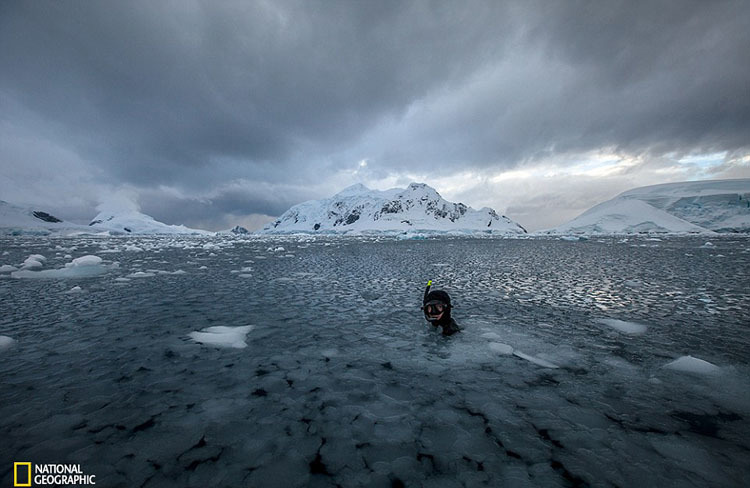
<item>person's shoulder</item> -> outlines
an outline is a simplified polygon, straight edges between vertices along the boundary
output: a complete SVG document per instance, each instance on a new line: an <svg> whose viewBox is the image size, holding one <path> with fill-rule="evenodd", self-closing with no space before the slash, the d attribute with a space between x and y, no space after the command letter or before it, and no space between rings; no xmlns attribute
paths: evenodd
<svg viewBox="0 0 750 488"><path fill-rule="evenodd" d="M453 318L451 318L450 322L447 324L443 325L443 335L444 335L448 336L461 331L461 329Z"/></svg>

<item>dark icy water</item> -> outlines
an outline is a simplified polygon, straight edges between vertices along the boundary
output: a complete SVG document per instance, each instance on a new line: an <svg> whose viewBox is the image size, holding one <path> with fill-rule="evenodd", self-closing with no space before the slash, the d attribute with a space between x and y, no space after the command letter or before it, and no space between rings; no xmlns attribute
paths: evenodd
<svg viewBox="0 0 750 488"><path fill-rule="evenodd" d="M241 486L467 486L750 486L750 239L705 239L593 239L589 241L450 239L412 241L353 239L0 238L0 265L18 266L34 253L45 257L41 271L62 268L76 258L91 254L103 259L98 277L68 278L61 272L43 280L0 272L0 336L8 337L0 350L0 484L12 487L12 462L76 463L102 487ZM451 293L462 333L446 339L426 325L418 306L427 279ZM246 327L245 348L199 344L189 334L214 326ZM684 356L682 363L691 372L664 366ZM240 333L232 345L243 345Z"/></svg>

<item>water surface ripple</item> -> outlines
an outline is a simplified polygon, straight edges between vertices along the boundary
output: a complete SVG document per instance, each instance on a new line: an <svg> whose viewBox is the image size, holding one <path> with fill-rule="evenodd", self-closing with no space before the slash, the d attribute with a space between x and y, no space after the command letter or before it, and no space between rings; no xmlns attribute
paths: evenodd
<svg viewBox="0 0 750 488"><path fill-rule="evenodd" d="M17 266L33 253L48 257L43 269L57 268L86 253L103 257L106 274L82 279L20 279L0 274L0 333L17 341L0 352L0 477L10 487L13 461L78 464L103 487L198 486L747 486L750 479L750 319L750 242L746 238L698 239L597 239L575 242L547 239L471 239L399 240L299 238L234 239L226 238L15 238L0 238L0 263ZM462 333L446 339L427 326L418 307L426 280L450 292ZM188 335L211 326L252 326L243 349L196 344ZM717 374L691 374L663 367L688 354L719 366Z"/></svg>

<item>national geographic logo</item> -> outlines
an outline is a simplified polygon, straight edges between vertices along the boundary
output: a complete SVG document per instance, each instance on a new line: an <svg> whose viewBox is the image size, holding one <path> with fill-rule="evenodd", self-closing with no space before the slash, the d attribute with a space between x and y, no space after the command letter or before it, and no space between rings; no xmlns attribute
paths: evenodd
<svg viewBox="0 0 750 488"><path fill-rule="evenodd" d="M32 462L14 462L14 487L26 487L52 485L61 486L95 485L95 475L86 475L79 464L34 464L32 473Z"/></svg>

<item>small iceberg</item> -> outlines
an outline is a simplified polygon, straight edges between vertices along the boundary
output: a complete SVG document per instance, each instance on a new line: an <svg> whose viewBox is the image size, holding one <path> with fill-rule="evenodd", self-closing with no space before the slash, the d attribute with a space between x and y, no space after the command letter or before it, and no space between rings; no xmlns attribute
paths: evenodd
<svg viewBox="0 0 750 488"><path fill-rule="evenodd" d="M219 347L240 348L248 347L244 337L255 327L252 324L247 326L232 327L224 326L215 326L206 328L199 331L190 332L189 337L196 342L206 345L211 345Z"/></svg>
<svg viewBox="0 0 750 488"><path fill-rule="evenodd" d="M704 375L713 375L718 374L721 370L721 368L707 361L688 355L687 356L683 356L665 365L664 368L691 374Z"/></svg>
<svg viewBox="0 0 750 488"><path fill-rule="evenodd" d="M35 271L24 269L10 273L13 278L87 278L101 275L107 272L110 267L116 267L116 264L111 266L104 265L102 258L94 255L87 255L72 260L70 263L65 264L64 268ZM35 254L28 259L30 259L35 256L40 256ZM34 262L41 262L35 259Z"/></svg>

